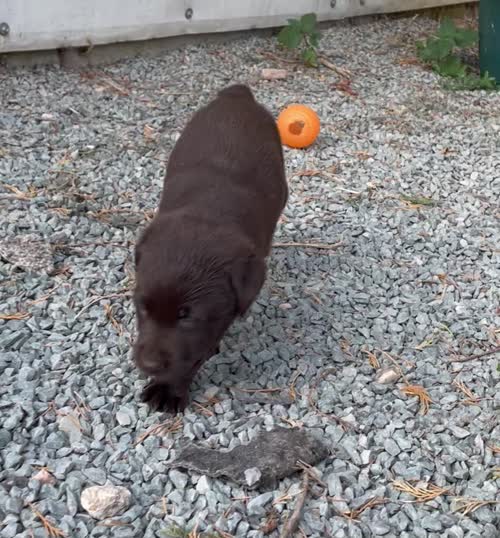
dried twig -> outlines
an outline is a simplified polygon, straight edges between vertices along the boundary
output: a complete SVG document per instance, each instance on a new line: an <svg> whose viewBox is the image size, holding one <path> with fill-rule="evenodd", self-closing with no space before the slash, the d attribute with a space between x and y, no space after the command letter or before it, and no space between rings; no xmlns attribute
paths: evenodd
<svg viewBox="0 0 500 538"><path fill-rule="evenodd" d="M365 502L360 507L345 512L341 512L341 515L352 521L357 520L362 513L367 510L376 506L389 502L389 499L378 497L373 497Z"/></svg>
<svg viewBox="0 0 500 538"><path fill-rule="evenodd" d="M349 80L352 78L352 74L349 70L342 68L339 67L334 64L326 58L322 56L319 56L318 60L320 64L324 66L333 71L343 78Z"/></svg>
<svg viewBox="0 0 500 538"><path fill-rule="evenodd" d="M79 311L75 317L77 320L83 313L94 305L98 303L103 300L129 296L133 295L131 291L127 289L121 292L112 293L110 294L97 296L92 299Z"/></svg>
<svg viewBox="0 0 500 538"><path fill-rule="evenodd" d="M31 314L27 312L16 312L18 313L6 314L0 314L0 320L23 320L27 319L31 317Z"/></svg>
<svg viewBox="0 0 500 538"><path fill-rule="evenodd" d="M493 348L484 352L474 355L467 356L453 359L450 359L451 362L464 362L486 358L497 353L500 353L500 346L497 346Z"/></svg>
<svg viewBox="0 0 500 538"><path fill-rule="evenodd" d="M327 484L320 479L317 475L315 469L309 464L301 460L297 460L297 467L303 471L309 474L311 480L312 480L322 487L326 489L328 488Z"/></svg>
<svg viewBox="0 0 500 538"><path fill-rule="evenodd" d="M310 476L308 472L303 472L303 487L302 492L297 501L291 516L286 522L280 534L280 538L287 538L292 537L298 526L302 513L308 492L309 488L309 482Z"/></svg>
<svg viewBox="0 0 500 538"><path fill-rule="evenodd" d="M242 392L251 394L256 393L271 393L280 392L284 389L279 388L275 388L255 389L247 389L238 387L234 387L233 390L236 390Z"/></svg>
<svg viewBox="0 0 500 538"><path fill-rule="evenodd" d="M274 243L273 247L277 248L298 247L307 248L311 248L323 250L333 250L345 244L341 240L341 242L331 244L323 243L318 243L296 242L282 242Z"/></svg>

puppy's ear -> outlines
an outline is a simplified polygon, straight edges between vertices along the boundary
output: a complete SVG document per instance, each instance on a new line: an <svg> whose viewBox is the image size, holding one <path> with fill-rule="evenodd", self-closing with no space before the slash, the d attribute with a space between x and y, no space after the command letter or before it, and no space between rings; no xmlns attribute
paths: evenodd
<svg viewBox="0 0 500 538"><path fill-rule="evenodd" d="M265 280L266 274L266 265L264 259L254 256L236 259L232 264L230 268L230 279L237 301L237 310L239 315L243 315L254 301L261 289Z"/></svg>

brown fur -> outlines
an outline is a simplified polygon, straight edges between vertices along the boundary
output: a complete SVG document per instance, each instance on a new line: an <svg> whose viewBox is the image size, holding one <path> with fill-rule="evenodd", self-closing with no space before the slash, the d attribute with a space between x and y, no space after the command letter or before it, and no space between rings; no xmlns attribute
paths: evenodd
<svg viewBox="0 0 500 538"><path fill-rule="evenodd" d="M266 258L269 253L275 228L288 196L281 145L274 119L269 112L255 101L251 92L245 85L235 85L222 90L214 100L196 113L187 125L170 155L158 213L139 239L136 249L136 287L134 298L137 313L138 335L134 350L134 362L152 379L143 392L143 400L158 410L183 410L188 400L189 385L200 366L218 351L220 340L235 318L244 314L259 293L266 276Z"/></svg>

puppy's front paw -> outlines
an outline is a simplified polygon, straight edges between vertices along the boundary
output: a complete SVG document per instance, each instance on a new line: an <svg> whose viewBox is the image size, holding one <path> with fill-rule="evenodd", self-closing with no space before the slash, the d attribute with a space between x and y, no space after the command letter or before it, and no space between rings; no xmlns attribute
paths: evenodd
<svg viewBox="0 0 500 538"><path fill-rule="evenodd" d="M154 411L164 411L177 413L183 411L187 405L188 397L187 392L180 394L174 390L170 385L155 381L151 381L144 389L141 397L142 401L148 404Z"/></svg>

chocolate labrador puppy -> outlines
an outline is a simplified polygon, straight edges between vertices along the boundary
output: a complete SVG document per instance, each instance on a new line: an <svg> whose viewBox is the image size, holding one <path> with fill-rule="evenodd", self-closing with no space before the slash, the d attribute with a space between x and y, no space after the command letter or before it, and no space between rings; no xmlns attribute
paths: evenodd
<svg viewBox="0 0 500 538"><path fill-rule="evenodd" d="M158 212L140 238L136 247L136 287L134 297L136 309L138 334L134 349L134 359L139 368L152 378L141 398L156 410L183 411L187 403L190 383L201 365L218 352L221 339L236 317L244 314L260 292L266 277L266 262L275 228L288 196L281 142L274 119L266 109L256 102L249 88L243 85L233 85L222 90L213 101L196 112L185 128L170 156Z"/></svg>

